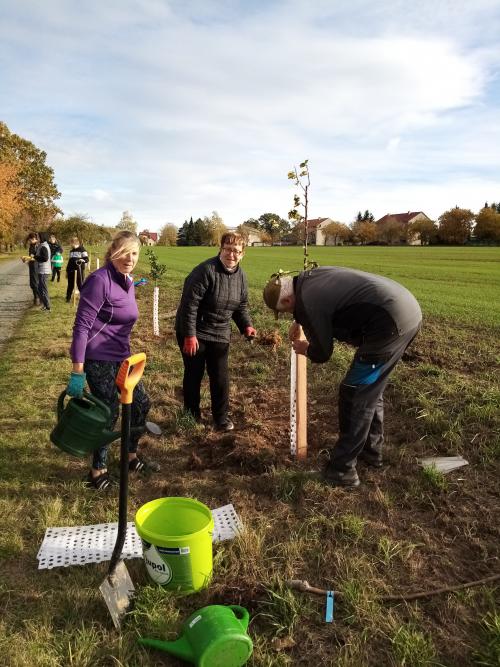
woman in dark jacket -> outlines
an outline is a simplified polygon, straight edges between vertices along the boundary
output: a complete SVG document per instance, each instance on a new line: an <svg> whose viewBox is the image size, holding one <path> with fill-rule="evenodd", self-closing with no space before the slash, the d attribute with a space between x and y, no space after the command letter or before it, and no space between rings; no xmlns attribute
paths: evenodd
<svg viewBox="0 0 500 667"><path fill-rule="evenodd" d="M227 233L222 236L219 255L207 260L196 267L185 280L181 301L177 312L176 325L177 340L183 356L184 370L183 388L185 409L193 415L196 420L200 420L200 388L206 367L209 378L212 414L215 428L221 431L230 431L235 427L229 416L229 391L228 358L232 318L242 334L249 338L256 336L248 309L248 292L246 275L239 265L244 253L244 240L240 234Z"/></svg>

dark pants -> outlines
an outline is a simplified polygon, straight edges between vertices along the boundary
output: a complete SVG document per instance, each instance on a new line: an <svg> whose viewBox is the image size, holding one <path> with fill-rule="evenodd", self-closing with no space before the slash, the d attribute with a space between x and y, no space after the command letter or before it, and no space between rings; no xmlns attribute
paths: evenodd
<svg viewBox="0 0 500 667"><path fill-rule="evenodd" d="M36 266L35 262L29 262L28 267L29 265L29 281L30 287L33 293L33 298L35 303L39 297L38 292L38 275L36 270Z"/></svg>
<svg viewBox="0 0 500 667"><path fill-rule="evenodd" d="M365 343L358 348L351 365L339 388L339 438L334 448L330 450L330 467L336 470L345 471L356 466L357 458L363 449L375 455L381 455L384 437L383 432L383 393L391 372L418 332L420 324L408 333L390 338L384 341Z"/></svg>
<svg viewBox="0 0 500 667"><path fill-rule="evenodd" d="M57 276L57 282L60 282L61 268L55 267L53 267L52 270L52 276L51 280L53 283L55 279Z"/></svg>
<svg viewBox="0 0 500 667"><path fill-rule="evenodd" d="M75 269L67 270L67 280L68 282L66 295L66 299L68 302L71 298L74 289L75 281L75 271L76 273L76 279L78 290L81 291L81 287L84 280L85 274L85 270L82 265Z"/></svg>
<svg viewBox="0 0 500 667"><path fill-rule="evenodd" d="M111 409L111 420L109 424L110 431L114 428L118 417L119 409L119 391L115 381L121 363L112 361L97 361L87 360L84 365L87 382L91 392L94 396L104 402ZM150 407L150 401L141 380L134 389L131 411L131 426L144 426ZM105 469L107 466L108 444L95 451L93 455L92 467L96 469ZM129 452L136 452L140 435L131 435L129 446Z"/></svg>
<svg viewBox="0 0 500 667"><path fill-rule="evenodd" d="M40 301L46 309L50 310L50 300L46 281L48 276L45 274L38 274L38 294Z"/></svg>
<svg viewBox="0 0 500 667"><path fill-rule="evenodd" d="M197 354L193 356L182 354L184 365L183 392L184 396L184 406L186 410L192 413L195 418L200 418L200 389L206 367L209 378L211 401L212 416L215 423L219 424L227 418L229 407L229 385L228 362L229 343L206 341L198 339L199 347ZM177 338L179 346L182 352L184 338L178 335Z"/></svg>

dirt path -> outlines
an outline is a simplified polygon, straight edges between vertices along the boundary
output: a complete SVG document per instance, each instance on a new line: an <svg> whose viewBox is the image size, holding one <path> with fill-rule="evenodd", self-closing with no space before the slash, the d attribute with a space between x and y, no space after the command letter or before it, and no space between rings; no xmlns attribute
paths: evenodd
<svg viewBox="0 0 500 667"><path fill-rule="evenodd" d="M32 303L33 296L29 286L28 267L18 259L0 262L0 352L1 352L7 340L12 336L19 321L23 313Z"/></svg>

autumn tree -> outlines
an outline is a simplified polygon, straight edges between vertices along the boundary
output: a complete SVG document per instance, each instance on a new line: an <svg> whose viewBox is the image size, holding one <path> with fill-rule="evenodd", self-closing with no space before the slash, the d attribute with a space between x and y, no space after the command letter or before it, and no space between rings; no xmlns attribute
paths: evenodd
<svg viewBox="0 0 500 667"><path fill-rule="evenodd" d="M333 245L339 245L348 239L349 239L352 234L352 230L346 225L342 223L338 222L333 222L328 224L325 228L321 230L325 237L325 240L332 239L333 241Z"/></svg>
<svg viewBox="0 0 500 667"><path fill-rule="evenodd" d="M16 191L16 198L21 207L11 219L11 235L16 239L22 238L27 230L34 227L45 228L48 224L60 210L54 202L61 196L54 181L54 172L46 163L46 153L38 148L31 142L11 132L5 123L0 122L0 165L10 165L13 177L12 186Z"/></svg>
<svg viewBox="0 0 500 667"><path fill-rule="evenodd" d="M271 238L273 243L279 242L282 236L286 234L290 231L290 222L282 218L278 214L272 213L262 213L257 220L258 228L267 233Z"/></svg>
<svg viewBox="0 0 500 667"><path fill-rule="evenodd" d="M492 207L486 206L476 215L476 224L474 230L474 235L478 240L486 242L500 242L500 212L497 212L497 208L495 204Z"/></svg>
<svg viewBox="0 0 500 667"><path fill-rule="evenodd" d="M16 218L22 210L20 194L20 190L17 179L17 169L15 165L7 162L0 162L0 242L5 243L11 243L14 239L14 225Z"/></svg>
<svg viewBox="0 0 500 667"><path fill-rule="evenodd" d="M220 246L221 239L223 234L227 232L227 228L224 223L217 211L213 211L211 217L205 217L203 221L206 225L208 240L209 241L208 245L215 246Z"/></svg>
<svg viewBox="0 0 500 667"><path fill-rule="evenodd" d="M360 221L356 220L351 227L353 239L354 241L362 244L363 245L374 242L377 240L378 235L377 226L373 223L366 221Z"/></svg>
<svg viewBox="0 0 500 667"><path fill-rule="evenodd" d="M416 220L408 225L408 238L418 236L422 245L428 245L436 239L437 235L437 227L435 221L428 219L421 220Z"/></svg>
<svg viewBox="0 0 500 667"><path fill-rule="evenodd" d="M158 245L167 246L176 246L177 243L178 229L175 225L171 223L167 223L161 228L159 237L158 241Z"/></svg>
<svg viewBox="0 0 500 667"><path fill-rule="evenodd" d="M439 218L439 238L444 242L450 244L458 244L462 245L470 238L474 216L473 212L468 209L464 209L457 206L443 213Z"/></svg>
<svg viewBox="0 0 500 667"><path fill-rule="evenodd" d="M129 231L137 234L138 224L133 218L132 214L128 211L124 211L121 218L119 222L116 226L116 229L122 231Z"/></svg>

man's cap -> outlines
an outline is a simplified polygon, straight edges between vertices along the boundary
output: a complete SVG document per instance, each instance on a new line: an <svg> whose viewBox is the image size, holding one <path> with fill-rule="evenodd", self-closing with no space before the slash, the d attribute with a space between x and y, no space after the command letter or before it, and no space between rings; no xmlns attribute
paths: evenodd
<svg viewBox="0 0 500 667"><path fill-rule="evenodd" d="M263 292L263 297L264 301L269 308L274 311L276 319L278 317L278 311L276 307L278 303L280 297L281 287L281 283L280 276L274 275L268 282L265 286Z"/></svg>

